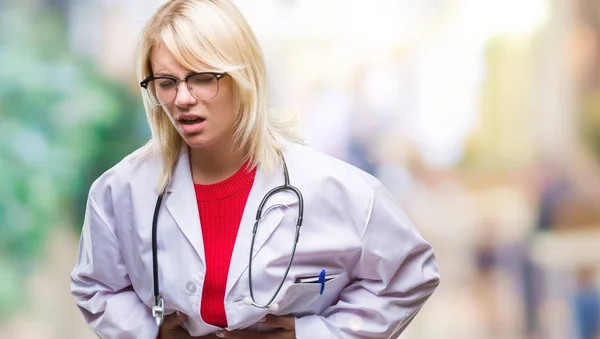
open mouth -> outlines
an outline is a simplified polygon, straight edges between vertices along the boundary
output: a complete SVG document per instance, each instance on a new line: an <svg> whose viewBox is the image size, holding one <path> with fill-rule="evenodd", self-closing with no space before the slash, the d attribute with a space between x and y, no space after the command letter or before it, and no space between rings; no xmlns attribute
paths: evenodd
<svg viewBox="0 0 600 339"><path fill-rule="evenodd" d="M188 125L200 123L204 121L205 119L201 117L197 117L198 116L194 117L180 117L179 116L178 121L183 124L188 124Z"/></svg>

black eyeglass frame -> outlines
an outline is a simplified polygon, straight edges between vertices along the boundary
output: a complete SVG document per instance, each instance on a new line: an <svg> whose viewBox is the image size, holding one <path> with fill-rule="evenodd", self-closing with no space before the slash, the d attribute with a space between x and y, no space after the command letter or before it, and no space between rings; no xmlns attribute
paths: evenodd
<svg viewBox="0 0 600 339"><path fill-rule="evenodd" d="M178 86L180 82L186 82L188 89L190 88L186 81L193 77L199 75L207 75L209 74L214 76L217 82L223 78L227 75L227 73L209 72L196 72L198 73L193 73L187 76L182 78L178 78L173 76L158 76L150 75L142 81L140 82L140 86L148 91L148 85L151 81L159 79L167 79L175 81L176 85L176 91L178 90ZM215 94L212 98L202 99L196 98L199 100L209 100L217 96L220 88L218 86Z"/></svg>

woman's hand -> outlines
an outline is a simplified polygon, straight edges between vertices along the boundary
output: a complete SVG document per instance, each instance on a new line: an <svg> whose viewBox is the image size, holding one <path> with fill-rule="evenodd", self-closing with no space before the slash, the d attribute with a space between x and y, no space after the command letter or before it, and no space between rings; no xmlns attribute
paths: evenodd
<svg viewBox="0 0 600 339"><path fill-rule="evenodd" d="M231 331L224 331L217 333L217 336L221 338L248 339L296 339L295 332L295 318L292 316L281 316L267 315L261 322L261 324L272 327L277 328L277 330L270 332L261 332L241 330Z"/></svg>
<svg viewBox="0 0 600 339"><path fill-rule="evenodd" d="M176 312L172 314L167 316L166 316L159 330L159 335L158 339L191 339L195 338L204 339L219 339L215 335L211 335L199 337L193 337L189 335L189 333L182 328L181 325L186 319L186 315L180 312Z"/></svg>

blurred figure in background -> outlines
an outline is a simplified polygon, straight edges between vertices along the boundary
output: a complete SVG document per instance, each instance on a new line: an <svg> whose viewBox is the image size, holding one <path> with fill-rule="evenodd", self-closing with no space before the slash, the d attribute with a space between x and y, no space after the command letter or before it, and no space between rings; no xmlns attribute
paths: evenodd
<svg viewBox="0 0 600 339"><path fill-rule="evenodd" d="M482 314L482 318L486 329L486 333L497 333L499 329L498 326L498 303L496 302L497 294L497 288L496 284L498 265L498 239L492 223L484 223L481 227L487 231L483 231L475 245L476 271L476 294L481 306L480 310Z"/></svg>
<svg viewBox="0 0 600 339"><path fill-rule="evenodd" d="M589 266L580 268L576 274L576 281L577 287L573 299L573 305L574 321L576 328L578 339L596 339L600 338L600 292L595 284L596 269Z"/></svg>
<svg viewBox="0 0 600 339"><path fill-rule="evenodd" d="M531 259L531 249L538 235L543 232L550 232L557 226L556 217L556 210L564 204L570 191L570 185L568 179L568 174L565 165L557 158L547 156L538 164L536 173L537 197L538 202L537 215L533 228L523 241L524 251L522 259L522 285L524 297L525 315L525 332L527 338L536 338L540 332L540 309L546 292L542 268Z"/></svg>

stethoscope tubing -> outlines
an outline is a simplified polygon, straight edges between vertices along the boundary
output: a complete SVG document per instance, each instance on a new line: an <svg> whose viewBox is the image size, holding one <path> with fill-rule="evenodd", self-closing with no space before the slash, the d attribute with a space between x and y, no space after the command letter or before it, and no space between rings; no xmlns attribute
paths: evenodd
<svg viewBox="0 0 600 339"><path fill-rule="evenodd" d="M251 245L250 247L248 271L250 299L249 304L259 308L269 308L273 309L275 299L283 286L291 268L296 251L303 219L304 202L302 194L297 187L290 185L288 170L286 162L283 156L282 157L284 176L284 185L279 186L272 189L264 196L257 210L255 222L253 228ZM297 196L299 204L299 208L294 239L291 256L282 279L276 291L266 304L260 304L256 302L253 291L252 282L252 263L255 239L259 223L262 218L262 211L269 198L278 193L286 191L291 191ZM157 225L159 213L165 192L164 191L158 196L153 214L152 227L152 243L154 304L152 312L158 326L160 326L164 318L164 301L160 293L158 273L157 244ZM279 305L275 305L275 310Z"/></svg>

